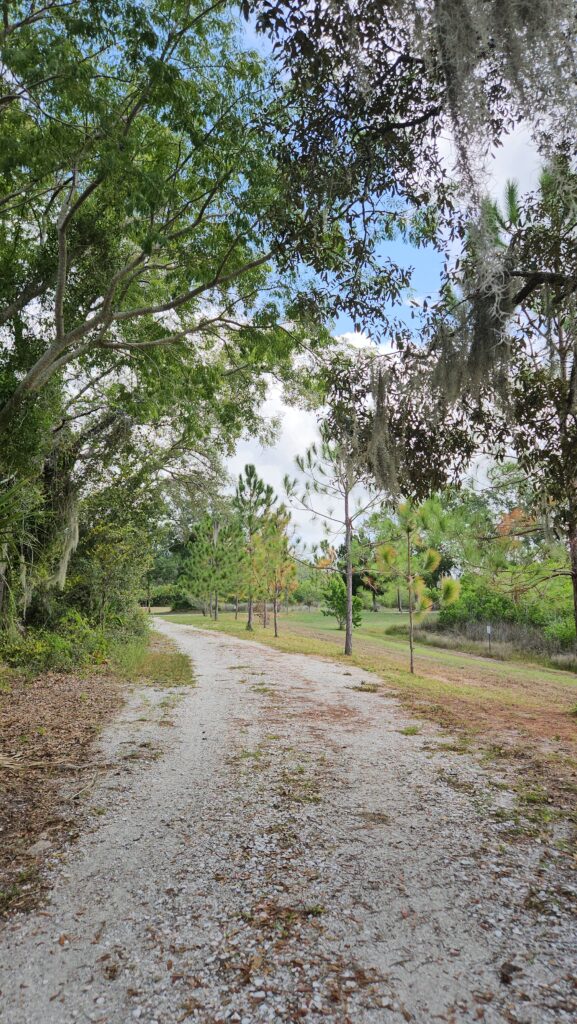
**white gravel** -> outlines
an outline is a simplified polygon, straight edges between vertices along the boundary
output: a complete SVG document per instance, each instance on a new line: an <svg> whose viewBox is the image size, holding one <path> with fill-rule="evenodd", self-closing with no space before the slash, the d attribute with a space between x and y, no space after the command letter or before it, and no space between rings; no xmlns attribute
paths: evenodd
<svg viewBox="0 0 577 1024"><path fill-rule="evenodd" d="M476 759L434 748L447 739L433 726L423 725L420 735L401 734L410 721L392 698L351 688L370 677L362 671L310 657L282 654L255 643L167 623L158 626L192 656L199 685L172 708L173 728L166 728L166 694L140 690L101 741L101 759L119 764L87 793L89 826L62 859L54 859L52 899L44 911L11 920L0 939L0 1021L4 1024L110 1024L195 1022L368 1022L560 1024L577 1020L575 889L564 857L551 842L507 838L515 814L514 799Z"/></svg>

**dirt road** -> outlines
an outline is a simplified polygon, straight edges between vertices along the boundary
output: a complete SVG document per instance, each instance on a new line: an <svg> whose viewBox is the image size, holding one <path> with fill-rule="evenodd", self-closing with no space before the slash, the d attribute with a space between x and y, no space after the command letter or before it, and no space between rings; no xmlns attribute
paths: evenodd
<svg viewBox="0 0 577 1024"><path fill-rule="evenodd" d="M105 1024L199 1022L369 1022L561 1024L577 1015L575 890L564 853L551 842L525 836L514 797L495 774L467 755L460 755L434 726L415 726L382 690L372 693L368 673L306 656L283 654L256 644L161 622L158 627L194 658L198 688L173 696L140 691L101 740L101 759L119 765L89 792L89 829L55 866L52 899L43 912L12 920L0 939L0 1021L4 1024ZM146 752L148 760L130 759L130 750Z"/></svg>

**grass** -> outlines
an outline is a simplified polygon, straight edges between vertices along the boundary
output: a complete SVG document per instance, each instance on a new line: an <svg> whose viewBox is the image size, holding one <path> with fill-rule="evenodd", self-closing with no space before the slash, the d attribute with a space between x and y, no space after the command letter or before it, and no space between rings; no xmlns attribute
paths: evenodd
<svg viewBox="0 0 577 1024"><path fill-rule="evenodd" d="M115 673L123 679L135 683L164 688L195 686L195 681L191 662L188 656L180 652L170 640L154 633L151 638L143 638L115 644L110 651L110 663Z"/></svg>
<svg viewBox="0 0 577 1024"><path fill-rule="evenodd" d="M470 750L470 744L482 749L488 759L519 764L524 772L550 791L561 804L574 804L577 797L577 718L576 714L577 678L574 674L523 661L505 662L465 652L435 648L417 641L415 649L415 675L408 672L408 646L405 637L388 634L387 630L405 624L407 617L393 611L365 612L362 626L354 633L353 656L343 655L344 634L336 628L334 620L319 613L298 610L282 614L278 639L257 623L252 634L246 631L244 619L235 620L232 613L224 613L217 623L198 614L171 614L163 617L175 622L225 632L239 638L256 640L280 651L319 656L346 666L355 666L380 678L381 686L368 679L360 688L365 692L393 693L406 708L422 719L430 719L449 729L456 738L450 741L446 749Z"/></svg>

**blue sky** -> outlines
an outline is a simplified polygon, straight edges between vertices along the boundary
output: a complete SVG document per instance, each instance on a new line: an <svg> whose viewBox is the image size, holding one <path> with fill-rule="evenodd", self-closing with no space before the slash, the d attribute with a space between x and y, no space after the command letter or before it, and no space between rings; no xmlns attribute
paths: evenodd
<svg viewBox="0 0 577 1024"><path fill-rule="evenodd" d="M413 267L412 286L406 296L407 300L412 297L421 299L426 296L433 294L438 290L443 259L442 255L430 245L424 248L417 248L399 239L387 243L386 247L382 245L380 255L405 268ZM335 325L335 335L353 332L354 325L350 317L340 316ZM388 308L409 324L410 318L410 311L407 305L396 305Z"/></svg>

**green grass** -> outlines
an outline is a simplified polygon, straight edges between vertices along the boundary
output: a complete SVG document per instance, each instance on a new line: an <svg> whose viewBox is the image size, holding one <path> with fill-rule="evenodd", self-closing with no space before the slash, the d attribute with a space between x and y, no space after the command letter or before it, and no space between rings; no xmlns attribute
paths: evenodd
<svg viewBox="0 0 577 1024"><path fill-rule="evenodd" d="M448 634L427 633L417 628L415 650L418 655L439 664L455 667L468 664L472 654L477 671L506 676L516 675L523 678L530 664L532 677L540 681L550 680L562 685L577 686L577 678L575 674L544 665L538 658L524 658L521 653L503 655L498 648L495 652L497 657L489 658L487 645ZM354 633L355 640L366 641L376 644L384 651L399 654L407 650L408 640L407 635L396 635L391 631L407 627L409 620L408 614L382 608L376 613L364 611L362 625ZM292 624L325 634L327 638L342 637L342 633L336 628L335 621L316 610L310 612L299 609L291 611L285 621L287 625ZM438 615L432 612L427 618L427 623L434 623Z"/></svg>
<svg viewBox="0 0 577 1024"><path fill-rule="evenodd" d="M195 682L191 661L188 656L178 651L170 641L153 636L150 640L146 638L113 644L109 657L113 670L122 678L131 682L163 688L194 686Z"/></svg>
<svg viewBox="0 0 577 1024"><path fill-rule="evenodd" d="M420 662L418 673L411 674L408 669L408 651L406 641L378 634L378 625L372 625L355 631L352 657L343 655L343 633L319 613L307 612L292 612L282 619L280 637L276 640L271 632L257 625L253 632L247 632L243 618L235 621L233 614L225 614L216 622L197 614L169 614L161 617L176 623L225 632L242 639L255 640L289 653L299 653L327 657L378 675L383 681L399 691L421 692L425 698L451 697L475 703L480 700L513 707L538 709L543 706L543 698L526 688L511 688L501 683L518 680L524 684L527 679L529 665L510 664L488 661L465 654L456 655L452 652L427 648L417 644L415 650ZM577 687L577 678L561 671L544 669L530 665L531 681ZM428 663L433 670L449 668L464 672L460 679L445 679L434 674L422 674ZM298 628L311 621L312 634L305 630L293 631L293 624ZM397 613L381 613L373 616L385 621ZM482 680L482 688L468 678ZM321 632L319 622L325 622ZM388 654L396 656L393 661Z"/></svg>
<svg viewBox="0 0 577 1024"><path fill-rule="evenodd" d="M399 626L408 626L409 620L408 613L400 613L394 610L386 609L381 609L376 613L368 611L363 612L363 619L360 627L355 630L355 636L366 638L380 637L389 628ZM288 617L291 622L301 624L316 630L321 630L328 633L345 633L337 629L335 619L330 616L326 616L320 611L315 609L310 611L296 609L290 611ZM435 618L434 612L431 618Z"/></svg>
<svg viewBox="0 0 577 1024"><path fill-rule="evenodd" d="M299 608L283 614L280 620L280 636L277 643L257 624L253 634L246 631L244 615L235 620L233 613L224 613L217 623L197 613L166 614L161 616L178 623L195 625L200 628L224 630L242 638L252 638L294 653L308 653L333 657L340 656L344 642L344 632L338 630L334 619L317 610L307 611ZM458 670L470 668L475 676L489 676L505 679L517 679L522 682L526 679L528 666L535 682L550 682L571 688L577 687L577 677L574 673L547 666L534 659L523 659L519 653L512 661L488 657L482 646L451 636L427 634L423 641L423 631L417 630L415 652L421 663L428 662L434 667L446 667ZM406 637L387 633L387 631L408 625L408 614L382 608L376 613L364 611L362 625L354 631L354 663L371 670L380 663L380 656L395 655L397 659L408 659L408 642ZM437 613L431 613L426 621L434 622ZM299 633L303 643L299 644ZM357 656L363 659L362 665Z"/></svg>

